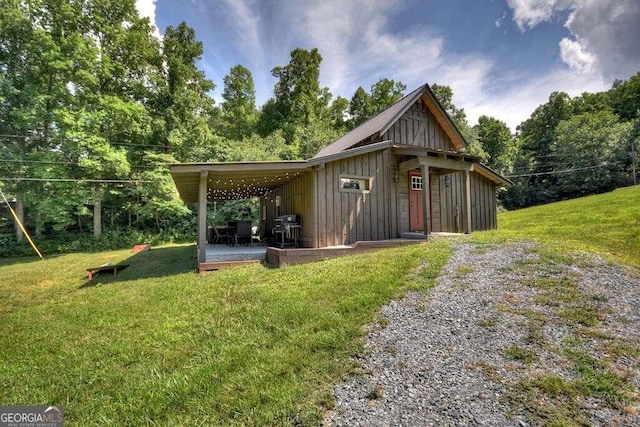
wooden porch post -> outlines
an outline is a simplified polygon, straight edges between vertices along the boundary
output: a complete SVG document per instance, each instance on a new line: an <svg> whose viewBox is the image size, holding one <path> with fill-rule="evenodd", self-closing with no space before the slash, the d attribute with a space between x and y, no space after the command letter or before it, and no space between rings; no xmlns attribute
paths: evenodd
<svg viewBox="0 0 640 427"><path fill-rule="evenodd" d="M423 223L424 235L427 236L430 234L431 230L430 222L431 211L430 188L430 179L429 166L425 164L421 164L422 178L423 219Z"/></svg>
<svg viewBox="0 0 640 427"><path fill-rule="evenodd" d="M472 221L471 198L470 171L469 170L464 170L464 199L465 201L464 206L465 210L464 217L464 230L465 234L470 234L472 230Z"/></svg>
<svg viewBox="0 0 640 427"><path fill-rule="evenodd" d="M206 237L207 227L207 198L208 182L207 184L208 172L204 169L200 174L199 190L198 195L198 263L202 263L206 262L206 247L207 241Z"/></svg>

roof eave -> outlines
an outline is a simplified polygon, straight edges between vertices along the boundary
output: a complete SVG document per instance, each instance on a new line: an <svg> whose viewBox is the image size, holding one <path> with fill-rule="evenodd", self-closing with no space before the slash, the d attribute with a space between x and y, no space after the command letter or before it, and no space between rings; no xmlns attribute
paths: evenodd
<svg viewBox="0 0 640 427"><path fill-rule="evenodd" d="M338 153L330 154L320 157L315 157L308 160L309 165L313 166L342 159L345 158L368 153L391 147L392 143L390 140L387 140L354 148L347 149Z"/></svg>
<svg viewBox="0 0 640 427"><path fill-rule="evenodd" d="M495 171L486 165L479 163L474 163L472 170L476 172L495 183L504 186L508 186L513 185L513 182L499 173Z"/></svg>

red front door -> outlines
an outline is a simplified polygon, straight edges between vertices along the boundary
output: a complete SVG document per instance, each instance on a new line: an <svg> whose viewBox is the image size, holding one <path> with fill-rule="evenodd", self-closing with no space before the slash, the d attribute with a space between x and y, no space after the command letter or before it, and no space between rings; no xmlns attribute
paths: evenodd
<svg viewBox="0 0 640 427"><path fill-rule="evenodd" d="M409 201L410 207L409 211L410 225L410 231L424 231L423 198L423 179L421 173L417 172L409 172Z"/></svg>

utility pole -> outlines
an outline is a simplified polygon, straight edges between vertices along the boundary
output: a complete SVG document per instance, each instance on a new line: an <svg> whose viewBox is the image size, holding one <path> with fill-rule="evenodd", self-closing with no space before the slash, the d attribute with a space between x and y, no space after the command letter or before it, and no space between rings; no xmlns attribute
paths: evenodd
<svg viewBox="0 0 640 427"><path fill-rule="evenodd" d="M632 137L631 144L631 167L633 178L633 186L637 185L637 175L636 171L637 157L637 153L636 149L637 147L637 143L640 138L640 135L638 138Z"/></svg>
<svg viewBox="0 0 640 427"><path fill-rule="evenodd" d="M635 149L632 152L632 165L633 181L634 187L637 183L636 170L636 161L637 155Z"/></svg>
<svg viewBox="0 0 640 427"><path fill-rule="evenodd" d="M632 165L633 181L634 187L637 183L636 171L637 155L636 147L637 145L637 140L635 140L632 144Z"/></svg>

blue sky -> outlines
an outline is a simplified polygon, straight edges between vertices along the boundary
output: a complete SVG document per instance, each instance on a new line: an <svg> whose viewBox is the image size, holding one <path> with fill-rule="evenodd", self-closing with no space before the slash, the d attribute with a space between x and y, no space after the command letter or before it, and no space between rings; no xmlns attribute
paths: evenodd
<svg viewBox="0 0 640 427"><path fill-rule="evenodd" d="M223 78L232 66L242 64L251 70L256 86L258 106L263 104L272 94L275 81L270 72L273 67L288 64L293 48L318 48L323 58L321 69L321 84L328 87L334 96L340 95L350 99L359 85L368 90L373 83L384 77L405 82L408 91L424 83L446 84L453 88L455 105L465 109L472 125L480 115L487 114L504 121L513 129L539 105L545 102L552 91L565 91L572 95L609 89L614 79L627 79L640 70L640 0L250 0L136 0L140 14L149 17L162 34L168 25L177 26L182 20L195 29L197 38L204 44L204 57L199 66L217 86L212 95L219 101L223 86Z"/></svg>

